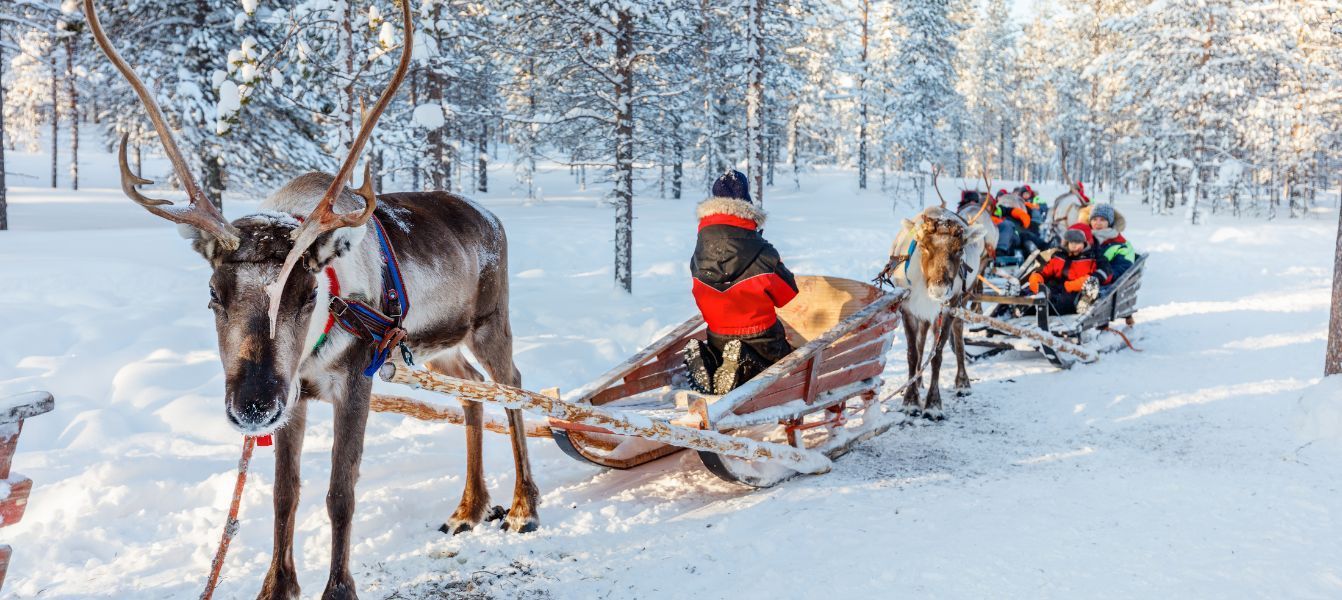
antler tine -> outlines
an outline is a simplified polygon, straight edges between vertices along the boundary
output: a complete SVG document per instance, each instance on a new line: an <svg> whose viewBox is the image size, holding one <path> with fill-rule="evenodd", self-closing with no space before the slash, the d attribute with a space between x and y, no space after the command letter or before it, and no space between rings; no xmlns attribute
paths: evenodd
<svg viewBox="0 0 1342 600"><path fill-rule="evenodd" d="M1066 142L1059 140L1059 148L1061 175L1070 192L1074 193L1078 191L1075 186L1075 182L1071 179L1067 169L1067 149Z"/></svg>
<svg viewBox="0 0 1342 600"><path fill-rule="evenodd" d="M170 201L146 198L134 186L152 182L130 172L125 159L126 135L122 138L120 156L122 171L122 189L130 198L154 214L174 222L190 225L213 237L228 249L236 249L239 242L238 232L204 195L195 180L157 104L143 83L118 53L104 32L91 0L83 0L83 9L98 46L128 82L144 106L178 178L185 189L189 200L188 207L177 207Z"/></svg>
<svg viewBox="0 0 1342 600"><path fill-rule="evenodd" d="M943 209L947 207L947 204L939 189L937 182L939 173L942 168L938 165L934 165L932 169L932 184L941 203Z"/></svg>
<svg viewBox="0 0 1342 600"><path fill-rule="evenodd" d="M132 171L127 161L127 146L129 133L124 133L119 144L118 157L121 175L121 181L123 192L131 199L153 213L168 219L168 215L155 207L171 204L170 200L150 198L140 193L136 186L150 184L154 182L141 177Z"/></svg>
<svg viewBox="0 0 1342 600"><path fill-rule="evenodd" d="M366 201L363 210L357 213L338 214L334 212L334 202L343 192L361 153L380 116L389 104L404 79L410 65L413 40L413 22L409 0L399 0L404 24L404 41L400 59L393 77L373 108L366 116L331 184L311 214L293 234L294 244L283 264L276 280L266 287L270 302L269 310L271 333L274 337L280 299L284 285L300 257L321 234L340 228L362 226L371 218L376 207L376 197L371 188L369 167L365 164L364 183L356 192Z"/></svg>

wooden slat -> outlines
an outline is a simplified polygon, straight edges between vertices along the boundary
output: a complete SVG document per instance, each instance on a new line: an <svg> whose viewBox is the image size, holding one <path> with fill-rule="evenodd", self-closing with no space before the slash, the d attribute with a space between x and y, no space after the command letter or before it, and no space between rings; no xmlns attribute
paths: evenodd
<svg viewBox="0 0 1342 600"><path fill-rule="evenodd" d="M590 403L594 405L599 406L640 393L659 388L671 384L675 373L670 371L663 371L651 376L635 381L608 388L590 397Z"/></svg>
<svg viewBox="0 0 1342 600"><path fill-rule="evenodd" d="M591 382L566 394L566 402L587 403L595 395L622 380L627 374L643 365L656 356L686 339L703 326L702 316L694 315L675 329L646 347L625 361Z"/></svg>
<svg viewBox="0 0 1342 600"><path fill-rule="evenodd" d="M31 392L0 399L0 425L15 422L51 411L54 407L54 398L48 392Z"/></svg>
<svg viewBox="0 0 1342 600"><path fill-rule="evenodd" d="M10 486L9 496L0 501L0 527L12 525L20 521L26 508L32 485L32 480L20 475L16 475L4 481Z"/></svg>
<svg viewBox="0 0 1342 600"><path fill-rule="evenodd" d="M0 480L9 478L12 460L15 453L19 437L22 430L23 420L16 421L18 422L0 425Z"/></svg>
<svg viewBox="0 0 1342 600"><path fill-rule="evenodd" d="M817 390L817 395L861 380L878 376L884 371L884 363L880 361L869 361L843 370L822 375ZM805 398L802 386L798 385L792 387L771 391L741 404L733 414L741 415L782 404L790 401Z"/></svg>
<svg viewBox="0 0 1342 600"><path fill-rule="evenodd" d="M8 545L0 545L0 590L3 590L3 586L12 554L12 548Z"/></svg>

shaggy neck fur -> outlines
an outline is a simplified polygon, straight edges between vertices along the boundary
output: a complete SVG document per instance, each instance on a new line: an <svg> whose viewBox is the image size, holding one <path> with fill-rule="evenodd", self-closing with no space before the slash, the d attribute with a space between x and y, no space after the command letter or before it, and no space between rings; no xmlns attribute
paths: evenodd
<svg viewBox="0 0 1342 600"><path fill-rule="evenodd" d="M716 214L723 214L753 221L760 227L764 226L767 215L763 209L743 200L725 197L712 197L698 204L696 212L698 220Z"/></svg>

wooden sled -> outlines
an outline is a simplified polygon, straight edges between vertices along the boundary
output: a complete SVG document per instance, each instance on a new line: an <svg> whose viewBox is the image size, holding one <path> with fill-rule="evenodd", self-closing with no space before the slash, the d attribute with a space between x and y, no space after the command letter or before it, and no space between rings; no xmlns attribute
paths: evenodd
<svg viewBox="0 0 1342 600"><path fill-rule="evenodd" d="M1141 280L1148 255L1137 255L1134 265L1117 281L1106 288L1099 299L1084 315L1050 315L1046 293L1023 296L1009 296L982 294L973 297L974 302L984 305L1031 306L1033 315L1007 319L1000 319L966 311L958 315L968 323L977 324L982 336L966 337L965 344L988 349L973 356L976 361L1019 348L1015 341L1024 341L1034 345L1050 362L1061 368L1069 368L1077 358L1087 363L1097 359L1096 352L1083 346L1088 338L1109 329L1114 321L1123 320L1129 329L1133 326ZM1126 343L1126 334L1118 332Z"/></svg>
<svg viewBox="0 0 1342 600"><path fill-rule="evenodd" d="M688 339L706 336L702 318L693 317L601 377L561 398L556 388L540 393L495 384L471 382L390 363L383 367L382 378L463 399L493 403L547 416L550 434L564 452L577 459L612 469L629 469L688 448L697 451L705 466L719 478L765 488L799 473L826 472L832 461L855 443L881 433L890 426L877 401L885 359L899 321L899 304L907 291L886 292L864 283L834 277L798 276L799 296L778 313L796 350L732 392L719 396L697 394L689 389L681 351Z"/></svg>
<svg viewBox="0 0 1342 600"><path fill-rule="evenodd" d="M800 448L819 448L831 458L842 454L853 443L884 431L883 427L845 429L850 421L861 421L864 411L873 406L893 334L899 322L898 306L907 291L888 293L862 282L832 277L798 276L800 294L778 313L796 350L733 392L720 396L703 395L690 391L681 351L690 339L705 339L707 329L697 315L609 372L565 397L566 402L632 411L683 426L784 443ZM577 423L552 419L550 425L554 439L566 453L580 460L611 468L628 469L677 452L684 448L613 435ZM777 483L780 475L722 454L703 450L698 453L706 468L723 479L762 487ZM875 411L865 420L874 425Z"/></svg>

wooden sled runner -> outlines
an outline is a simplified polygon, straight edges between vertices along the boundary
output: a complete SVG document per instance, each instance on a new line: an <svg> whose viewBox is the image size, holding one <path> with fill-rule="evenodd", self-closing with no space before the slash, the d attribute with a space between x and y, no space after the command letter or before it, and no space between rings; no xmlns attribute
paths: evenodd
<svg viewBox="0 0 1342 600"><path fill-rule="evenodd" d="M890 426L877 401L885 361L899 318L898 308L907 291L886 292L864 283L834 277L798 276L799 296L778 313L796 350L742 386L720 397L690 392L681 352L687 340L706 336L702 318L693 317L601 377L561 398L555 389L542 394L495 384L471 382L389 363L381 371L384 379L467 399L494 403L547 416L551 436L569 456L616 470L632 468L685 449L696 450L707 468L721 478L763 488L798 474L828 471L832 459L860 441L881 433Z"/></svg>
<svg viewBox="0 0 1342 600"><path fill-rule="evenodd" d="M966 344L988 349L976 355L975 359L987 358L1018 347L1012 340L1022 340L1033 344L1052 364L1067 369L1078 359L1085 363L1099 359L1096 351L1083 345L1088 339L1109 328L1114 321L1123 320L1130 327L1137 308L1137 297L1148 254L1137 255L1135 263L1115 282L1104 290L1099 300L1083 315L1053 315L1049 314L1047 298L1043 293L1027 296L976 295L973 299L977 302L989 305L1019 305L1033 307L1034 315L1010 319L1000 319L968 311L961 311L956 314L968 323L982 325L983 336L966 337ZM1126 335L1111 329L1118 333L1126 343Z"/></svg>

